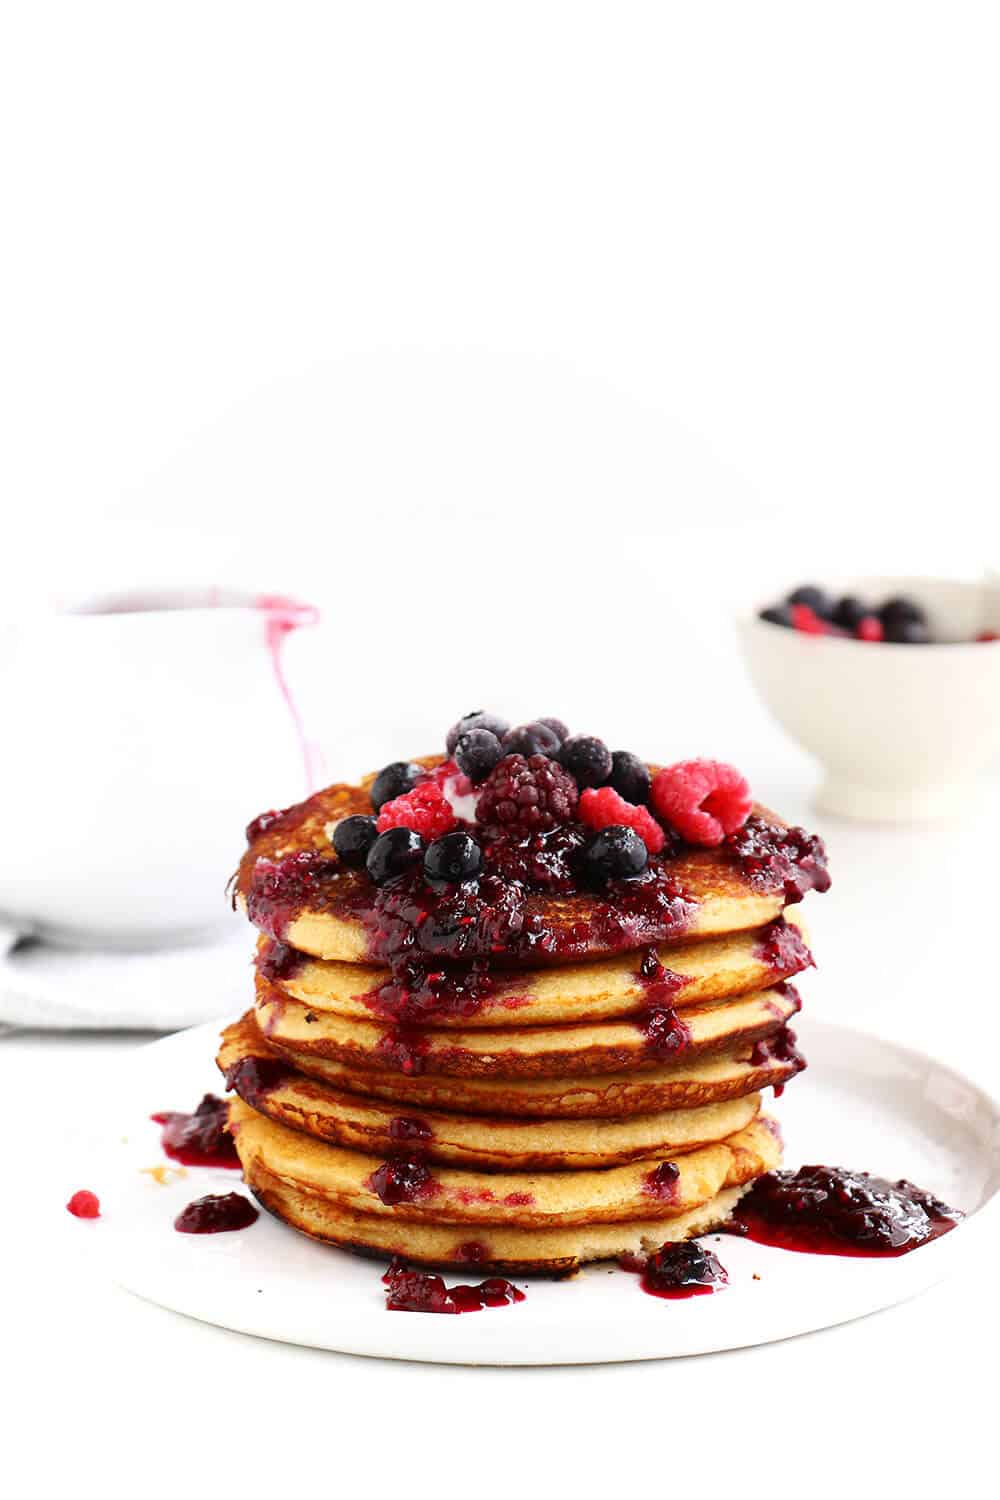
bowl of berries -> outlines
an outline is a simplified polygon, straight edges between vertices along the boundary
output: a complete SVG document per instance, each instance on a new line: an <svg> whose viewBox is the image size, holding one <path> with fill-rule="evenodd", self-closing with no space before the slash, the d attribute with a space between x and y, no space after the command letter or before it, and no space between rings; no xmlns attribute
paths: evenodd
<svg viewBox="0 0 1000 1500"><path fill-rule="evenodd" d="M820 810L851 818L878 821L923 821L956 816L975 800L978 777L1000 756L1000 581L994 578L976 582L933 578L871 577L846 581L837 586L800 585L781 599L766 601L741 621L741 635L750 675L760 695L785 730L820 761L826 773L815 799Z"/></svg>

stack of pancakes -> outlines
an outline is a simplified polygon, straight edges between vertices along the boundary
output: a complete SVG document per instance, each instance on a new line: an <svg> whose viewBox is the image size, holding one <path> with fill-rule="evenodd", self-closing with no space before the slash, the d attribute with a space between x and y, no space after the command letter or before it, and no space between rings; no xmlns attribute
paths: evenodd
<svg viewBox="0 0 1000 1500"><path fill-rule="evenodd" d="M398 995L398 976L372 960L375 890L360 872L339 870L330 859L330 829L340 818L369 808L365 788L337 786L269 821L260 819L237 878L238 897L261 932L254 1007L224 1032L218 1062L234 1095L229 1119L247 1183L264 1206L298 1230L341 1247L431 1264L564 1274L585 1261L636 1253L703 1232L724 1222L752 1181L781 1162L780 1136L761 1108L761 1090L781 1087L804 1066L786 1026L801 1002L789 980L812 962L795 917L785 912L788 883L765 889L718 851L692 851L676 860L671 872L684 901L683 933L651 945L639 922L608 926L607 903L583 893L535 901L552 922L570 923L584 956L568 963L539 949L526 964L506 961L474 1001L413 1017L387 1008L386 997ZM296 865L323 855L322 869Z"/></svg>

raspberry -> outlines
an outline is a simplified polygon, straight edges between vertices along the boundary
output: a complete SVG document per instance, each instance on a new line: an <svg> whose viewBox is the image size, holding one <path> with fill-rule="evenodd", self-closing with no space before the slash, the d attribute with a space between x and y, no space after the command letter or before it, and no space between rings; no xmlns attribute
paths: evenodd
<svg viewBox="0 0 1000 1500"><path fill-rule="evenodd" d="M795 603L790 606L790 614L793 627L798 631L816 635L822 635L827 633L827 626L823 620L810 605L803 603Z"/></svg>
<svg viewBox="0 0 1000 1500"><path fill-rule="evenodd" d="M578 804L578 790L574 779L556 762L543 755L533 755L527 758L519 754L509 754L502 759L483 783L477 807L477 822L503 830L515 830L532 833L552 828L572 820Z"/></svg>
<svg viewBox="0 0 1000 1500"><path fill-rule="evenodd" d="M875 615L867 615L858 622L856 629L856 635L858 639L871 642L881 642L884 638L884 628L881 620Z"/></svg>
<svg viewBox="0 0 1000 1500"><path fill-rule="evenodd" d="M641 837L650 853L655 854L662 850L665 842L665 833L646 808L629 803L609 785L598 789L588 788L582 792L579 802L579 817L584 824L596 830L615 825L623 825L629 827Z"/></svg>
<svg viewBox="0 0 1000 1500"><path fill-rule="evenodd" d="M100 1205L98 1197L92 1192L88 1190L78 1190L71 1197L65 1206L70 1213L79 1218L94 1219L100 1215Z"/></svg>
<svg viewBox="0 0 1000 1500"><path fill-rule="evenodd" d="M432 841L454 828L456 821L454 813L439 784L429 781L419 785L406 794L384 804L379 813L376 825L379 835L397 827L407 828L419 834L427 841Z"/></svg>
<svg viewBox="0 0 1000 1500"><path fill-rule="evenodd" d="M736 832L746 821L753 805L748 782L733 766L710 760L692 760L661 770L652 781L650 800L655 810L690 843L710 847L719 846L727 835Z"/></svg>

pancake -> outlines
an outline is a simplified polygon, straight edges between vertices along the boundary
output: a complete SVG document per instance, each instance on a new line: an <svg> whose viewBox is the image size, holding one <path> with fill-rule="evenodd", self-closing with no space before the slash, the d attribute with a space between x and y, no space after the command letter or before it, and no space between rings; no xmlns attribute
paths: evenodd
<svg viewBox="0 0 1000 1500"><path fill-rule="evenodd" d="M422 1159L447 1164L510 1171L604 1168L662 1153L679 1155L726 1138L745 1128L760 1111L760 1094L753 1093L732 1101L613 1120L515 1120L426 1110L418 1118L403 1116L389 1103L358 1096L294 1071L268 1046L253 1023L245 1020L226 1029L217 1061L228 1083L246 1104L280 1124L348 1148L383 1157L409 1149L419 1150Z"/></svg>
<svg viewBox="0 0 1000 1500"><path fill-rule="evenodd" d="M772 1051L769 1043L703 1059L683 1057L678 1061L647 1069L558 1079L530 1078L453 1077L406 1073L359 1067L286 1047L271 1037L271 1044L289 1063L303 1073L350 1091L419 1110L440 1109L462 1113L530 1118L599 1119L697 1106L732 1099L770 1087L780 1089L806 1065L794 1048ZM257 1025L251 1010L241 1024Z"/></svg>
<svg viewBox="0 0 1000 1500"><path fill-rule="evenodd" d="M338 1147L275 1123L235 1098L229 1106L229 1123L247 1180L252 1183L255 1163L293 1188L352 1213L404 1223L450 1224L468 1232L491 1226L542 1229L673 1218L703 1206L725 1188L743 1185L766 1171L780 1158L780 1146L768 1118L760 1117L728 1139L677 1157L676 1163L661 1155L603 1170L492 1173L404 1163L403 1168L418 1172L401 1199L391 1195L380 1172L393 1165L380 1157Z"/></svg>
<svg viewBox="0 0 1000 1500"><path fill-rule="evenodd" d="M503 925L504 939L499 943L496 903L463 897L469 917L451 923L446 935L434 921L414 930L414 940L424 952L464 959L489 956L494 962L545 964L635 950L656 943L749 930L773 920L817 878L812 854L801 866L806 882L795 891L786 860L756 859L745 865L724 846L717 849L686 849L674 858L651 860L648 870L636 880L620 882L613 903L603 893L583 892L562 895L532 889L517 896L515 918ZM335 784L283 812L266 815L251 825L249 842L234 878L234 894L256 927L316 958L357 963L379 959L384 923L376 889L365 873L342 867L329 841L332 828L345 817L372 812L369 790L373 775L359 785ZM786 826L765 808L755 807L754 815L781 834ZM429 770L441 764L441 757L424 757L417 762Z"/></svg>
<svg viewBox="0 0 1000 1500"><path fill-rule="evenodd" d="M332 1058L359 1067L461 1076L500 1078L542 1077L559 1078L652 1066L661 1061L648 1015L662 1015L671 1029L670 1012L653 1012L631 1021L500 1030L423 1028L413 1035L378 1020L359 1021L313 1009L289 998L258 974L255 1007L258 1024L265 1038L296 1055ZM671 1031L674 1049L692 1057L732 1049L776 1034L799 1007L799 997L789 985L781 989L765 989L718 1004L685 1009L681 1032Z"/></svg>
<svg viewBox="0 0 1000 1500"><path fill-rule="evenodd" d="M776 922L752 931L661 948L656 957L664 970L654 986L642 974L634 954L617 955L581 964L497 974L490 990L457 1010L413 1001L392 984L389 970L374 966L321 960L277 951L274 941L263 936L258 943L258 964L265 976L274 965L276 982L283 993L313 1009L359 1020L371 1020L372 1014L447 1027L505 1027L614 1019L647 1009L656 994L670 995L670 1003L678 1009L755 990L795 976L812 963L797 913L790 912Z"/></svg>
<svg viewBox="0 0 1000 1500"><path fill-rule="evenodd" d="M408 1223L404 1226L386 1218L355 1213L280 1179L256 1159L245 1168L245 1181L262 1206L289 1226L317 1240L358 1254L383 1258L399 1256L411 1263L447 1268L478 1276L487 1273L564 1277L574 1274L584 1263L652 1252L667 1242L697 1237L726 1223L749 1185L723 1189L713 1199L688 1213L671 1218L553 1229L492 1228L477 1232L475 1240L462 1239L455 1227Z"/></svg>

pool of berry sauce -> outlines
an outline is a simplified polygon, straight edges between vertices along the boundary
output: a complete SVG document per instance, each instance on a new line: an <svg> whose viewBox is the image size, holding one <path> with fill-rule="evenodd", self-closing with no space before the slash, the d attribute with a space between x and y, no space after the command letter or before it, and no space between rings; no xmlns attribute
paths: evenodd
<svg viewBox="0 0 1000 1500"><path fill-rule="evenodd" d="M180 1233L199 1234L210 1234L235 1231L250 1227L259 1217L259 1212L242 1194L229 1193L222 1195L207 1195L188 1204L174 1221L174 1229Z"/></svg>
<svg viewBox="0 0 1000 1500"><path fill-rule="evenodd" d="M668 1300L678 1300L710 1294L728 1283L728 1275L717 1257L696 1240L668 1242L650 1256L626 1255L620 1258L619 1264L623 1269L639 1274L641 1289L649 1295Z"/></svg>
<svg viewBox="0 0 1000 1500"><path fill-rule="evenodd" d="M733 1220L724 1229L756 1242L805 1253L855 1257L883 1258L904 1255L951 1231L963 1216L933 1195L902 1178L894 1182L864 1172L810 1164L795 1171L777 1171L763 1175L740 1201Z"/></svg>
<svg viewBox="0 0 1000 1500"><path fill-rule="evenodd" d="M448 1288L440 1275L408 1269L404 1261L394 1260L382 1277L386 1290L386 1306L388 1310L452 1315L509 1305L525 1300L525 1294L506 1279L498 1277L488 1278L475 1286L463 1285Z"/></svg>
<svg viewBox="0 0 1000 1500"><path fill-rule="evenodd" d="M238 1169L241 1165L227 1124L228 1110L226 1101L207 1093L193 1112L161 1111L152 1115L151 1119L162 1127L161 1146L166 1155L184 1165L233 1168Z"/></svg>

